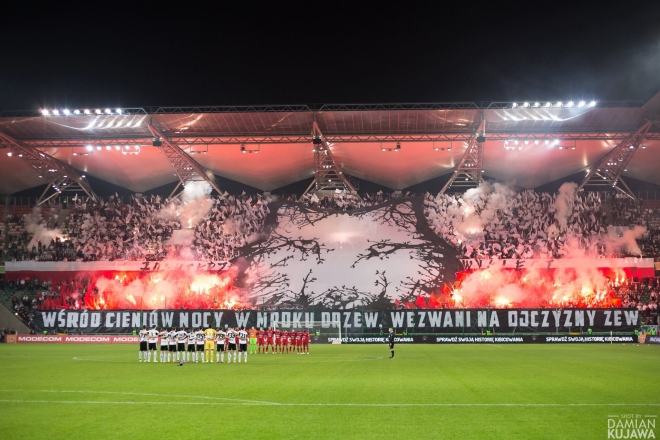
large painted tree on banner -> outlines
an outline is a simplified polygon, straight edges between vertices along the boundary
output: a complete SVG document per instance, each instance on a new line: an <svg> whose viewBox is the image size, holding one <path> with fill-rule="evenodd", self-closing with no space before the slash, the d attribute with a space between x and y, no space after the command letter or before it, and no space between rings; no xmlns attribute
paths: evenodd
<svg viewBox="0 0 660 440"><path fill-rule="evenodd" d="M308 306L313 304L330 308L350 308L354 307L387 308L394 306L396 301L424 301L442 288L444 283L453 281L456 272L461 270L455 250L449 246L429 228L423 215L421 198L390 201L376 206L346 212L313 208L294 202L274 203L267 227L267 237L245 249L243 253L245 270L239 281L255 305L274 306Z"/></svg>

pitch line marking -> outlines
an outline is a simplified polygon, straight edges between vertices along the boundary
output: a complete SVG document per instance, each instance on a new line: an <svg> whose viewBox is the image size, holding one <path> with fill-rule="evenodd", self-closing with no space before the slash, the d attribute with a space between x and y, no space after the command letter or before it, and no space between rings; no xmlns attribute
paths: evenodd
<svg viewBox="0 0 660 440"><path fill-rule="evenodd" d="M169 394L147 393L127 392L105 391L98 391L92 390L88 391L82 390L0 390L0 392L44 393L69 393L92 394L103 394L126 395L140 396L163 397L171 397L196 399L219 400L233 402L268 405L277 405L277 403L264 401L218 397L204 396L175 395Z"/></svg>
<svg viewBox="0 0 660 440"><path fill-rule="evenodd" d="M628 406L641 407L660 407L660 403L578 403L574 404L532 403L425 403L413 404L385 403L381 404L371 403L276 403L220 402L174 402L152 401L125 401L51 400L0 399L0 402L9 403L80 404L128 405L142 405L146 404L161 405L229 405L256 406L334 406L339 407L343 406L348 407L604 407L611 406L624 407Z"/></svg>

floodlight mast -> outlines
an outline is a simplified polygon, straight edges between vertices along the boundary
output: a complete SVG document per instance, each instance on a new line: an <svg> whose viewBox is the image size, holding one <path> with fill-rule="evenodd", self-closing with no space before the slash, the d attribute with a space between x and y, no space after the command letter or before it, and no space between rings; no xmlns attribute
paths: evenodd
<svg viewBox="0 0 660 440"><path fill-rule="evenodd" d="M323 135L315 120L312 127L312 147L314 155L314 179L303 193L301 198L309 192L313 190L330 190L334 189L349 190L361 199L357 192L358 187L358 183L354 181L343 173L342 169L338 166L334 159L331 149L331 145Z"/></svg>
<svg viewBox="0 0 660 440"><path fill-rule="evenodd" d="M208 183L219 195L221 192L213 178L209 176L209 171L192 158L168 137L158 129L149 123L148 127L156 139L160 139L161 143L160 149L162 150L165 156L172 166L180 181L173 190L169 197L173 196L180 186L185 186L187 182L204 181Z"/></svg>
<svg viewBox="0 0 660 440"><path fill-rule="evenodd" d="M451 186L471 188L478 187L481 185L483 178L483 156L485 137L485 119L482 119L475 132L471 136L466 150L461 160L452 174L450 178L440 191L439 194L444 194Z"/></svg>
<svg viewBox="0 0 660 440"><path fill-rule="evenodd" d="M587 185L592 186L600 186L612 188L636 201L636 197L621 177L621 175L637 150L642 144L648 131L653 124L651 121L647 121L634 133L622 141L610 151L599 161L590 166L585 177L578 187L578 191Z"/></svg>
<svg viewBox="0 0 660 440"><path fill-rule="evenodd" d="M26 147L21 142L0 131L0 142L6 144L13 154L21 158L29 164L48 184L37 201L37 207L59 195L64 191L82 190L92 201L96 203L100 202L100 198L94 192L84 175L71 166L35 148Z"/></svg>

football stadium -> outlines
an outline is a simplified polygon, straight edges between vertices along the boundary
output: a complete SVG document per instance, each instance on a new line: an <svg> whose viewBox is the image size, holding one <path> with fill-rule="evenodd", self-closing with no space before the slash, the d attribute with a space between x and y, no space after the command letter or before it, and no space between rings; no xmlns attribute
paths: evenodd
<svg viewBox="0 0 660 440"><path fill-rule="evenodd" d="M641 382L653 383L658 359L658 277L660 202L658 95L646 103L580 101L259 107L56 109L2 114L0 168L6 193L3 230L3 327L17 331L4 335L3 368L13 378L2 386L3 426L36 437L44 430L65 438L83 426L96 436L106 436L107 421L117 417L130 421L112 435L144 437L177 429L178 419L167 416L176 409L253 414L257 423L222 424L221 431L233 437L270 431L276 436L380 437L401 426L420 429L418 436L509 437L517 433L571 433L580 439L604 430L609 416L644 413L631 422L651 427L658 404L655 393L630 393ZM164 415L142 425L140 404ZM203 436L209 427L192 423L183 435Z"/></svg>
<svg viewBox="0 0 660 440"><path fill-rule="evenodd" d="M658 4L544 3L470 7L446 4L368 5L229 5L212 13L169 1L147 6L139 2L129 5L47 5L27 12L6 4L0 77L0 434L3 439L213 439L569 439L658 438L660 345L660 35L656 24Z"/></svg>

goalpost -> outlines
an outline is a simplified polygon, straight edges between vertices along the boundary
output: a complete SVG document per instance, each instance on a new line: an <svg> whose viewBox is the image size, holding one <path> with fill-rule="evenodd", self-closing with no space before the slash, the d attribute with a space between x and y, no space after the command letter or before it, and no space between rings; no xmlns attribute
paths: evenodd
<svg viewBox="0 0 660 440"><path fill-rule="evenodd" d="M273 323L274 328L285 331L300 331L307 330L309 333L311 338L318 336L322 338L331 338L331 344L341 344L342 336L342 325L340 321L304 321L306 322L301 322L302 326L297 328L287 327Z"/></svg>
<svg viewBox="0 0 660 440"><path fill-rule="evenodd" d="M312 321L312 328L308 328L311 337L316 336L332 338L332 344L341 344L342 336L342 326L340 321Z"/></svg>

